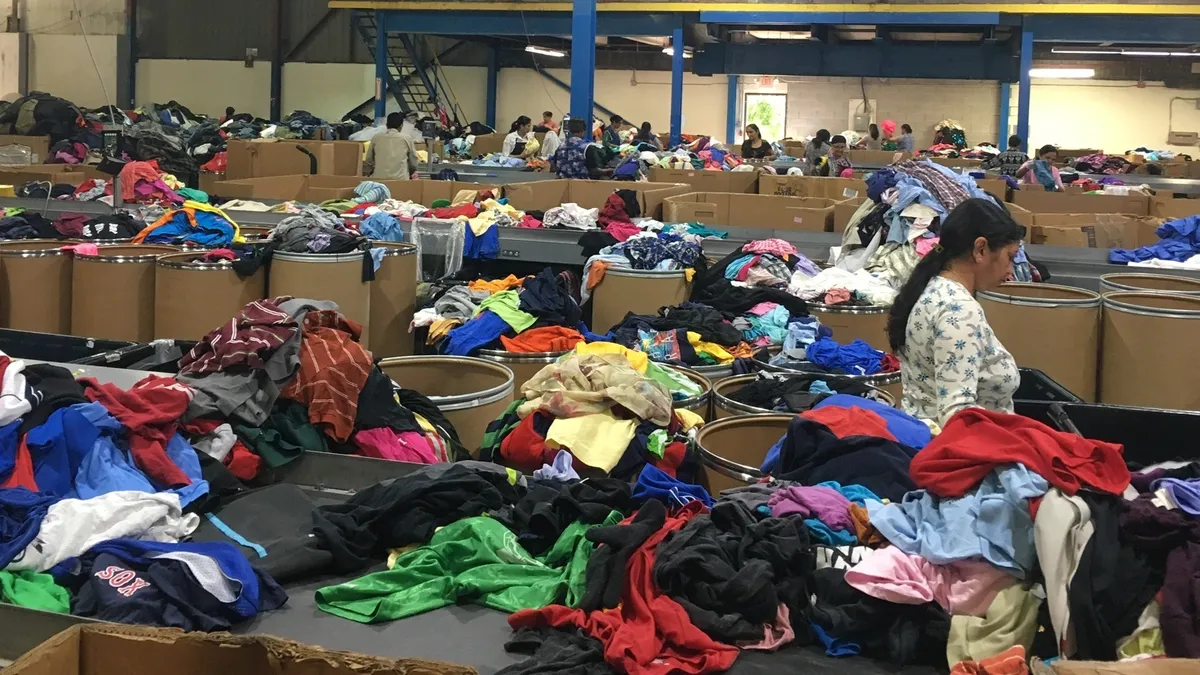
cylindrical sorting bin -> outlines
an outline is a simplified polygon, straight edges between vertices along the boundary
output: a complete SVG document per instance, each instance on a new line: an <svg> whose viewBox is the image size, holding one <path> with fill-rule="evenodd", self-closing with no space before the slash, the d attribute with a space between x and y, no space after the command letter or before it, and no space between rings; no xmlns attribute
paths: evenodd
<svg viewBox="0 0 1200 675"><path fill-rule="evenodd" d="M369 331L369 343L372 353L378 357L406 356L414 353L413 334L408 331L415 311L417 278L417 248L414 244L391 242L372 242L372 247L384 249L385 253L379 269L375 272L375 281L370 284Z"/></svg>
<svg viewBox="0 0 1200 675"><path fill-rule="evenodd" d="M461 443L476 456L488 424L501 414L514 399L514 373L503 365L478 358L454 356L408 356L381 360L379 364L384 373L402 388L415 390L431 399L455 428Z"/></svg>
<svg viewBox="0 0 1200 675"><path fill-rule="evenodd" d="M156 261L159 256L180 251L177 247L164 245L118 245L100 246L96 255L75 254L72 269L71 333L75 335L120 340L146 342L154 338L155 283Z"/></svg>
<svg viewBox="0 0 1200 675"><path fill-rule="evenodd" d="M1103 274L1100 279L1100 292L1104 294L1112 292L1161 292L1190 295L1195 294L1200 296L1200 279L1163 274L1123 273Z"/></svg>
<svg viewBox="0 0 1200 675"><path fill-rule="evenodd" d="M785 435L792 415L751 415L726 418L707 424L699 430L696 439L696 447L700 456L702 470L702 484L715 498L722 490L754 484L765 476L760 469L769 449Z"/></svg>
<svg viewBox="0 0 1200 675"><path fill-rule="evenodd" d="M48 333L69 334L71 321L72 254L60 248L70 242L46 239L0 242L0 327Z"/></svg>
<svg viewBox="0 0 1200 675"><path fill-rule="evenodd" d="M690 368L708 379L713 384L726 378L733 376L733 368L732 364L727 364L723 365L715 365L693 366Z"/></svg>
<svg viewBox="0 0 1200 675"><path fill-rule="evenodd" d="M477 357L490 361L502 364L513 372L515 390L519 397L523 385L547 365L555 362L567 352L563 351L549 352L531 352L521 353L498 350L484 349L477 352Z"/></svg>
<svg viewBox="0 0 1200 675"><path fill-rule="evenodd" d="M273 229L273 227L267 226L240 226L239 228L240 232L248 241L262 239L268 236Z"/></svg>
<svg viewBox="0 0 1200 675"><path fill-rule="evenodd" d="M690 298L691 286L682 270L662 271L609 268L600 282L595 288L591 299L592 309L592 329L602 333L621 322L627 312L646 315L656 315L660 307L678 305Z"/></svg>
<svg viewBox="0 0 1200 675"><path fill-rule="evenodd" d="M742 415L780 414L779 412L749 405L733 400L730 396L758 378L758 375L743 375L729 378L714 384L712 393L713 409L713 420ZM812 380L824 380L833 390L838 391L838 381L847 381L851 379L844 376L809 373L792 375L787 377L805 378ZM867 385L886 404L894 407L897 401L892 394L885 390L871 385Z"/></svg>
<svg viewBox="0 0 1200 675"><path fill-rule="evenodd" d="M836 305L828 305L817 303L809 303L808 307L811 314L823 324L830 327L833 332L833 339L845 345L856 339L862 339L875 349L885 351L890 351L886 329L890 307L872 305L868 306Z"/></svg>
<svg viewBox="0 0 1200 675"><path fill-rule="evenodd" d="M902 400L902 392L901 375L899 371L887 373L880 373L869 375L831 374L827 376L846 378L881 389L889 394L893 400L898 402ZM768 372L813 374L812 372L771 364L764 360L758 360L759 368ZM778 353L776 349L771 351L771 355Z"/></svg>
<svg viewBox="0 0 1200 675"><path fill-rule="evenodd" d="M987 321L999 340L1012 355L1019 366L1039 369L1087 401L1096 401L1096 367L1099 348L1100 314L1101 296L1091 291L1072 287L1038 283L1008 283L993 291L980 291L977 297L986 314Z"/></svg>
<svg viewBox="0 0 1200 675"><path fill-rule="evenodd" d="M663 365L662 367L671 369L684 375L702 388L702 392L697 395L674 401L673 408L680 409L686 409L699 415L706 420L710 418L710 407L711 395L713 387L711 382L706 377L694 370L684 367Z"/></svg>
<svg viewBox="0 0 1200 675"><path fill-rule="evenodd" d="M369 283L363 281L363 252L339 254L288 253L278 252L273 255L270 266L268 289L271 296L289 296L314 300L325 300L335 302L344 316L361 325L363 329L359 342L370 349L370 311L371 291Z"/></svg>
<svg viewBox="0 0 1200 675"><path fill-rule="evenodd" d="M1173 294L1120 292L1103 295L1099 400L1103 403L1171 409L1200 410L1200 362L1188 356L1192 347L1200 342L1200 297Z"/></svg>
<svg viewBox="0 0 1200 675"><path fill-rule="evenodd" d="M248 303L266 297L266 286L264 270L260 268L252 275L244 279L238 276L229 261L211 262L196 262L203 254L191 252L162 255L156 262L154 308L154 337L187 340L199 340L211 331L228 322Z"/></svg>

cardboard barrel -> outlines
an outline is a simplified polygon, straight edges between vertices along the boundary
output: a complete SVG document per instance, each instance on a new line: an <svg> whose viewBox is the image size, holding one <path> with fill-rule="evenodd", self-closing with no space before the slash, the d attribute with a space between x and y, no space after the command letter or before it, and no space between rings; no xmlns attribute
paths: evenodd
<svg viewBox="0 0 1200 675"><path fill-rule="evenodd" d="M556 362L560 357L569 352L564 351L544 352L529 352L521 353L502 350L482 349L475 354L480 358L502 364L514 373L514 390L520 395L523 385L547 365Z"/></svg>
<svg viewBox="0 0 1200 675"><path fill-rule="evenodd" d="M156 262L155 285L154 337L185 340L199 340L211 331L227 323L247 304L266 296L265 271L260 267L252 276L242 279L233 269L232 262L192 262L204 255L196 252L184 252L161 256Z"/></svg>
<svg viewBox="0 0 1200 675"><path fill-rule="evenodd" d="M831 328L833 332L832 338L843 345L858 339L865 341L873 348L887 352L890 348L886 330L890 307L872 305L868 306L851 306L829 305L818 303L808 303L808 309L821 323Z"/></svg>
<svg viewBox="0 0 1200 675"><path fill-rule="evenodd" d="M711 422L700 429L696 438L696 446L702 464L701 483L715 498L722 490L754 484L765 476L760 469L769 449L785 435L792 415L774 414L770 415L752 415L732 417Z"/></svg>
<svg viewBox="0 0 1200 675"><path fill-rule="evenodd" d="M371 291L369 283L362 281L363 269L363 252L339 254L294 253L276 252L270 262L268 289L271 296L282 296L335 302L343 315L362 326L361 343L370 350L370 309Z"/></svg>
<svg viewBox="0 0 1200 675"><path fill-rule="evenodd" d="M1100 292L1104 294L1112 292L1161 292L1190 295L1195 294L1200 295L1200 279L1163 274L1125 273L1103 274L1100 279Z"/></svg>
<svg viewBox="0 0 1200 675"><path fill-rule="evenodd" d="M271 226L240 226L238 231L249 241L260 240L264 239L275 229Z"/></svg>
<svg viewBox="0 0 1200 675"><path fill-rule="evenodd" d="M732 363L721 365L704 365L692 366L689 368L702 375L715 385L715 383L729 377L734 376Z"/></svg>
<svg viewBox="0 0 1200 675"><path fill-rule="evenodd" d="M679 305L689 299L691 286L682 270L662 271L609 268L600 282L595 288L591 299L592 309L592 329L603 334L621 322L627 312L646 315L656 315L660 307Z"/></svg>
<svg viewBox="0 0 1200 675"><path fill-rule="evenodd" d="M29 331L63 334L71 333L72 254L60 248L70 242L48 239L33 239L4 242L0 243L0 327Z"/></svg>
<svg viewBox="0 0 1200 675"><path fill-rule="evenodd" d="M503 365L478 358L455 356L409 356L384 359L378 365L400 387L417 391L431 399L456 429L460 442L476 456L488 424L501 415L514 399L514 373Z"/></svg>
<svg viewBox="0 0 1200 675"><path fill-rule="evenodd" d="M702 392L697 395L673 401L673 409L686 409L699 415L706 420L710 419L711 412L710 408L713 385L705 376L690 368L661 364L661 367L668 368L684 375L702 388Z"/></svg>
<svg viewBox="0 0 1200 675"><path fill-rule="evenodd" d="M1117 292L1103 295L1099 399L1101 403L1185 410L1200 410L1200 362L1193 358L1170 358L1171 354L1186 354L1192 345L1200 344L1200 297L1175 294L1140 292Z"/></svg>
<svg viewBox="0 0 1200 675"><path fill-rule="evenodd" d="M116 244L100 246L96 255L75 254L72 269L71 331L73 335L142 342L150 341L154 336L155 285L156 261L159 256L179 252L178 247L162 245Z"/></svg>
<svg viewBox="0 0 1200 675"><path fill-rule="evenodd" d="M1090 403L1096 400L1096 368L1099 350L1100 316L1101 297L1098 293L1078 288L1042 283L1006 283L996 290L979 292L976 297L985 312L988 323L999 340L1012 355L1018 366L1039 369Z"/></svg>
<svg viewBox="0 0 1200 675"><path fill-rule="evenodd" d="M887 373L880 373L869 375L831 374L827 377L835 377L848 378L860 383L872 386L885 392L896 402L902 401L902 388L901 375L899 371ZM807 371L791 368L785 365L771 365L767 359L779 353L780 346L773 346L767 350L767 357L757 360L757 365L760 369L768 372L787 373L812 374L811 371Z"/></svg>
<svg viewBox="0 0 1200 675"><path fill-rule="evenodd" d="M731 377L714 384L712 393L713 407L713 420L742 415L781 414L776 411L749 405L733 400L730 396L760 377L752 374ZM832 390L838 391L838 381L850 379L843 376L810 373L784 376L791 378L806 378L810 380L824 380ZM884 403L890 406L896 407L896 400L891 393L877 387L868 385Z"/></svg>
<svg viewBox="0 0 1200 675"><path fill-rule="evenodd" d="M372 242L372 247L385 249L384 258L375 275L375 280L370 286L370 308L369 343L372 353L378 357L408 356L414 353L413 334L408 331L415 311L417 278L417 248L414 244L391 242Z"/></svg>

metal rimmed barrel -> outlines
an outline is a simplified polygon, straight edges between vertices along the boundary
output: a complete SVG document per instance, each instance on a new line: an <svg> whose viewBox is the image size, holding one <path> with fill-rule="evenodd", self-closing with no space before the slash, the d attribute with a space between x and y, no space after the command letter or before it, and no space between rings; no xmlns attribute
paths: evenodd
<svg viewBox="0 0 1200 675"><path fill-rule="evenodd" d="M1193 345L1200 344L1200 297L1174 294L1137 292L1117 292L1103 295L1099 399L1101 403L1200 411L1200 361L1188 356ZM1179 354L1181 358L1172 358L1170 354Z"/></svg>
<svg viewBox="0 0 1200 675"><path fill-rule="evenodd" d="M378 357L406 356L414 353L413 335L409 330L416 307L417 267L417 246L407 243L372 241L371 247L384 250L383 259L370 286L369 329L369 343L372 353Z"/></svg>
<svg viewBox="0 0 1200 675"><path fill-rule="evenodd" d="M679 305L690 297L691 286L683 270L660 271L656 270L639 270L612 267L606 271L603 278L595 288L591 299L592 309L592 326L595 331L604 332L621 322L627 312L646 315L656 315L660 307Z"/></svg>
<svg viewBox="0 0 1200 675"><path fill-rule="evenodd" d="M523 385L547 365L556 361L568 352L564 351L542 352L510 352L503 350L483 349L475 353L479 358L502 364L514 373L514 382L516 393L520 394Z"/></svg>
<svg viewBox="0 0 1200 675"><path fill-rule="evenodd" d="M238 228L243 237L250 241L265 239L272 231L274 227L266 226L249 226L243 225Z"/></svg>
<svg viewBox="0 0 1200 675"><path fill-rule="evenodd" d="M363 281L364 251L340 254L296 253L276 252L270 262L268 289L271 296L283 296L335 302L343 315L362 326L361 343L370 349L370 309L371 291L369 283Z"/></svg>
<svg viewBox="0 0 1200 675"><path fill-rule="evenodd" d="M841 344L847 344L857 339L861 339L877 350L887 351L889 347L886 329L890 307L874 305L863 306L845 305L829 305L818 303L808 303L808 308L811 314L819 319L821 323L831 328L833 332L832 338Z"/></svg>
<svg viewBox="0 0 1200 675"><path fill-rule="evenodd" d="M987 322L1001 343L1012 355L1019 366L1039 369L1071 391L1088 401L1096 401L1096 377L1099 349L1101 295L1094 292L1073 287L1040 283L1007 283L993 291L980 291L976 296L986 315Z"/></svg>
<svg viewBox="0 0 1200 675"><path fill-rule="evenodd" d="M72 254L61 247L72 242L49 239L32 239L0 242L0 327L29 331L64 334L69 334L71 325L72 275Z"/></svg>
<svg viewBox="0 0 1200 675"><path fill-rule="evenodd" d="M720 365L706 365L690 366L691 369L704 376L713 384L728 377L732 377L734 373L732 363Z"/></svg>
<svg viewBox="0 0 1200 675"><path fill-rule="evenodd" d="M731 377L714 384L712 393L713 409L713 420L742 415L780 414L776 411L749 405L735 400L731 397L744 387L758 379L758 375L751 374ZM844 376L810 373L782 376L789 378L805 378L811 381L821 380L826 382L831 389L841 392L838 386L838 381L851 382L855 380ZM886 390L870 385L864 385L882 401L890 406L896 406L896 399Z"/></svg>
<svg viewBox="0 0 1200 675"><path fill-rule="evenodd" d="M118 340L145 342L154 338L154 326L156 261L159 256L179 252L178 247L163 245L147 245L118 244L100 246L95 255L75 253L72 269L71 334Z"/></svg>
<svg viewBox="0 0 1200 675"><path fill-rule="evenodd" d="M716 497L722 490L754 484L766 476L760 469L770 448L785 434L793 415L772 414L768 415L746 415L717 420L702 427L697 434L695 443L703 470L701 483Z"/></svg>
<svg viewBox="0 0 1200 675"><path fill-rule="evenodd" d="M1112 292L1160 292L1189 295L1195 294L1200 296L1200 279L1188 277L1162 274L1122 272L1106 274L1100 277L1100 292L1104 294Z"/></svg>
<svg viewBox="0 0 1200 675"><path fill-rule="evenodd" d="M265 269L259 268L250 277L242 278L235 272L230 261L206 262L199 260L204 254L195 251L163 255L156 260L154 310L154 337L185 340L199 340L211 331L226 323L248 303L266 297Z"/></svg>
<svg viewBox="0 0 1200 675"><path fill-rule="evenodd" d="M673 409L686 409L699 415L706 420L710 419L711 394L713 389L712 383L705 376L693 369L679 366L660 365L664 368L668 368L685 376L703 389L700 394L682 399L673 401Z"/></svg>
<svg viewBox="0 0 1200 675"><path fill-rule="evenodd" d="M902 401L902 394L901 375L899 371L887 373L880 373L869 375L838 374L830 373L829 377L839 377L848 378L857 382L875 387L888 393L894 401ZM772 365L765 359L755 359L760 369L768 372L787 373L813 374L812 370L804 370L786 365ZM779 346L768 348L767 359L779 353Z"/></svg>
<svg viewBox="0 0 1200 675"><path fill-rule="evenodd" d="M400 387L417 391L431 399L455 428L461 442L473 455L477 454L488 424L503 413L514 398L514 373L501 364L474 357L450 356L409 356L384 359L378 365Z"/></svg>

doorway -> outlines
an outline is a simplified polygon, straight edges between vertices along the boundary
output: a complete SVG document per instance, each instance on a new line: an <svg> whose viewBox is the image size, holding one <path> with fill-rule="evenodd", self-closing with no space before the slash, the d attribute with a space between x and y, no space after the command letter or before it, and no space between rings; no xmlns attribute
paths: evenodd
<svg viewBox="0 0 1200 675"><path fill-rule="evenodd" d="M757 124L764 140L768 142L778 141L784 137L786 126L786 94L771 94L747 93L744 100L746 124Z"/></svg>

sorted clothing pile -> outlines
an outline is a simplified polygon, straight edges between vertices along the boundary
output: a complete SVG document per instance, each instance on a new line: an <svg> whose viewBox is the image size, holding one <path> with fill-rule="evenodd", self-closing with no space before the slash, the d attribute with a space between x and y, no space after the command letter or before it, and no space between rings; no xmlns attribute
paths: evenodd
<svg viewBox="0 0 1200 675"><path fill-rule="evenodd" d="M1166 222L1155 230L1160 240L1154 244L1130 250L1126 249L1111 249L1109 256L1109 263L1125 264L1144 263L1155 261L1165 261L1175 263L1185 263L1200 254L1200 215L1195 215L1185 218Z"/></svg>
<svg viewBox="0 0 1200 675"><path fill-rule="evenodd" d="M600 284L607 270L611 267L626 269L668 271L673 270L684 270L695 267L703 258L702 239L695 235L679 235L664 231L657 233L644 231L632 235L624 241L603 247L597 254L589 257L584 266L581 299L585 303L589 300L593 290Z"/></svg>

